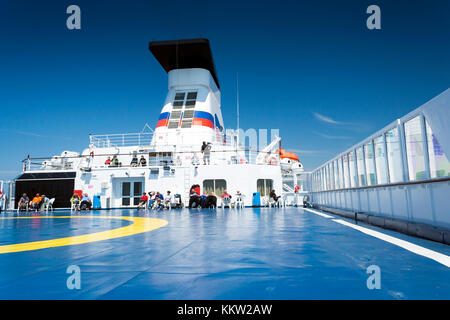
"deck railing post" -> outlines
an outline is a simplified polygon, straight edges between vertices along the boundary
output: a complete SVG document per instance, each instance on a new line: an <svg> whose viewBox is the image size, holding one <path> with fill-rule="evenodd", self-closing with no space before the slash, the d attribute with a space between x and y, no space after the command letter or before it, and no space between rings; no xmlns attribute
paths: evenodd
<svg viewBox="0 0 450 320"><path fill-rule="evenodd" d="M431 177L430 167L428 150L428 145L427 134L426 129L425 118L423 114L420 115L421 135L423 143L423 150L425 166L425 179L430 179Z"/></svg>
<svg viewBox="0 0 450 320"><path fill-rule="evenodd" d="M383 150L385 160L386 176L386 183L390 183L390 172L388 156L387 151L387 145L386 136L386 132L384 132L382 136Z"/></svg>
<svg viewBox="0 0 450 320"><path fill-rule="evenodd" d="M378 184L378 179L377 174L378 176L377 169L375 155L375 141L373 140L371 140L372 150L371 149L372 155L372 159L374 171L374 185Z"/></svg>
<svg viewBox="0 0 450 320"><path fill-rule="evenodd" d="M362 152L363 172L365 181L365 186L366 185L368 185L367 168L365 160L366 159L366 155L364 145L363 145L360 147ZM363 184L364 186L364 183L362 183Z"/></svg>
<svg viewBox="0 0 450 320"><path fill-rule="evenodd" d="M406 140L404 128L404 123L402 123L400 119L398 119L397 126L397 131L398 129L400 147L401 159L402 166L403 180L404 182L409 181L409 174L407 157L406 146Z"/></svg>

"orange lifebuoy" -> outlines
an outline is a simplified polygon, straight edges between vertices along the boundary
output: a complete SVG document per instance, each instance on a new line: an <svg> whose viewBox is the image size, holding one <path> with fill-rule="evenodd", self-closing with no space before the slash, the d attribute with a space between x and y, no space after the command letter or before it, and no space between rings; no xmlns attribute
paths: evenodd
<svg viewBox="0 0 450 320"><path fill-rule="evenodd" d="M280 149L276 151L279 152L281 160L285 158L293 160L299 162L299 158L298 155L295 154L290 152L286 152L284 149Z"/></svg>
<svg viewBox="0 0 450 320"><path fill-rule="evenodd" d="M240 162L241 165L242 163L243 165L244 161L241 157Z"/></svg>

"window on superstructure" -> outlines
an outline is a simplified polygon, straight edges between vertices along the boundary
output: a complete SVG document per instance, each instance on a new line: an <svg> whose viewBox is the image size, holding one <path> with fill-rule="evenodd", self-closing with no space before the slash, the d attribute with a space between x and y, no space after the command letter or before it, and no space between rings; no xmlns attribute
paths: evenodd
<svg viewBox="0 0 450 320"><path fill-rule="evenodd" d="M183 114L182 125L181 123L181 128L189 128L192 126L192 122L194 113L194 110L185 110Z"/></svg>
<svg viewBox="0 0 450 320"><path fill-rule="evenodd" d="M216 196L220 197L226 189L227 185L226 180L222 179L210 180L209 179L203 181L203 192L206 192L209 196L213 191L216 195Z"/></svg>
<svg viewBox="0 0 450 320"><path fill-rule="evenodd" d="M273 180L271 179L258 179L257 182L257 190L260 194L260 196L269 196L270 193L273 188Z"/></svg>
<svg viewBox="0 0 450 320"><path fill-rule="evenodd" d="M186 109L191 109L195 108L196 100L197 96L197 92L188 92L186 100Z"/></svg>
<svg viewBox="0 0 450 320"><path fill-rule="evenodd" d="M183 111L172 111L171 115L170 115L168 127L169 129L178 128L178 127L180 120L182 112Z"/></svg>
<svg viewBox="0 0 450 320"><path fill-rule="evenodd" d="M184 92L177 92L175 95L175 97L173 103L173 110L181 110L184 104L185 97L186 93Z"/></svg>
<svg viewBox="0 0 450 320"><path fill-rule="evenodd" d="M173 104L173 110L169 122L168 128L171 129L182 127L180 128L191 128L193 118L197 95L197 91L192 91L188 92L177 92L174 99Z"/></svg>

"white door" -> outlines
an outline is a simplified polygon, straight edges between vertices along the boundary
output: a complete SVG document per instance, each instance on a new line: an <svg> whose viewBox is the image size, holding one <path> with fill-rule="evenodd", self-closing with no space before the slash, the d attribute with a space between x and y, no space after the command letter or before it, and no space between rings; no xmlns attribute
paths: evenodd
<svg viewBox="0 0 450 320"><path fill-rule="evenodd" d="M139 203L140 197L142 196L143 190L143 183L142 181L138 181L134 180L136 181L121 181L121 206L124 207L130 207L137 206Z"/></svg>

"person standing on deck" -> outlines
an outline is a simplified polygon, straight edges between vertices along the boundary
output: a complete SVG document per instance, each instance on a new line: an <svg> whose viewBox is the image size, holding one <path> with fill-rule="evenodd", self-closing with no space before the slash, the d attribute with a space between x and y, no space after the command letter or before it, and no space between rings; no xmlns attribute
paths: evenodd
<svg viewBox="0 0 450 320"><path fill-rule="evenodd" d="M208 164L209 166L210 162L210 158L211 144L204 141L201 148L201 152L203 153L203 159L204 165Z"/></svg>

